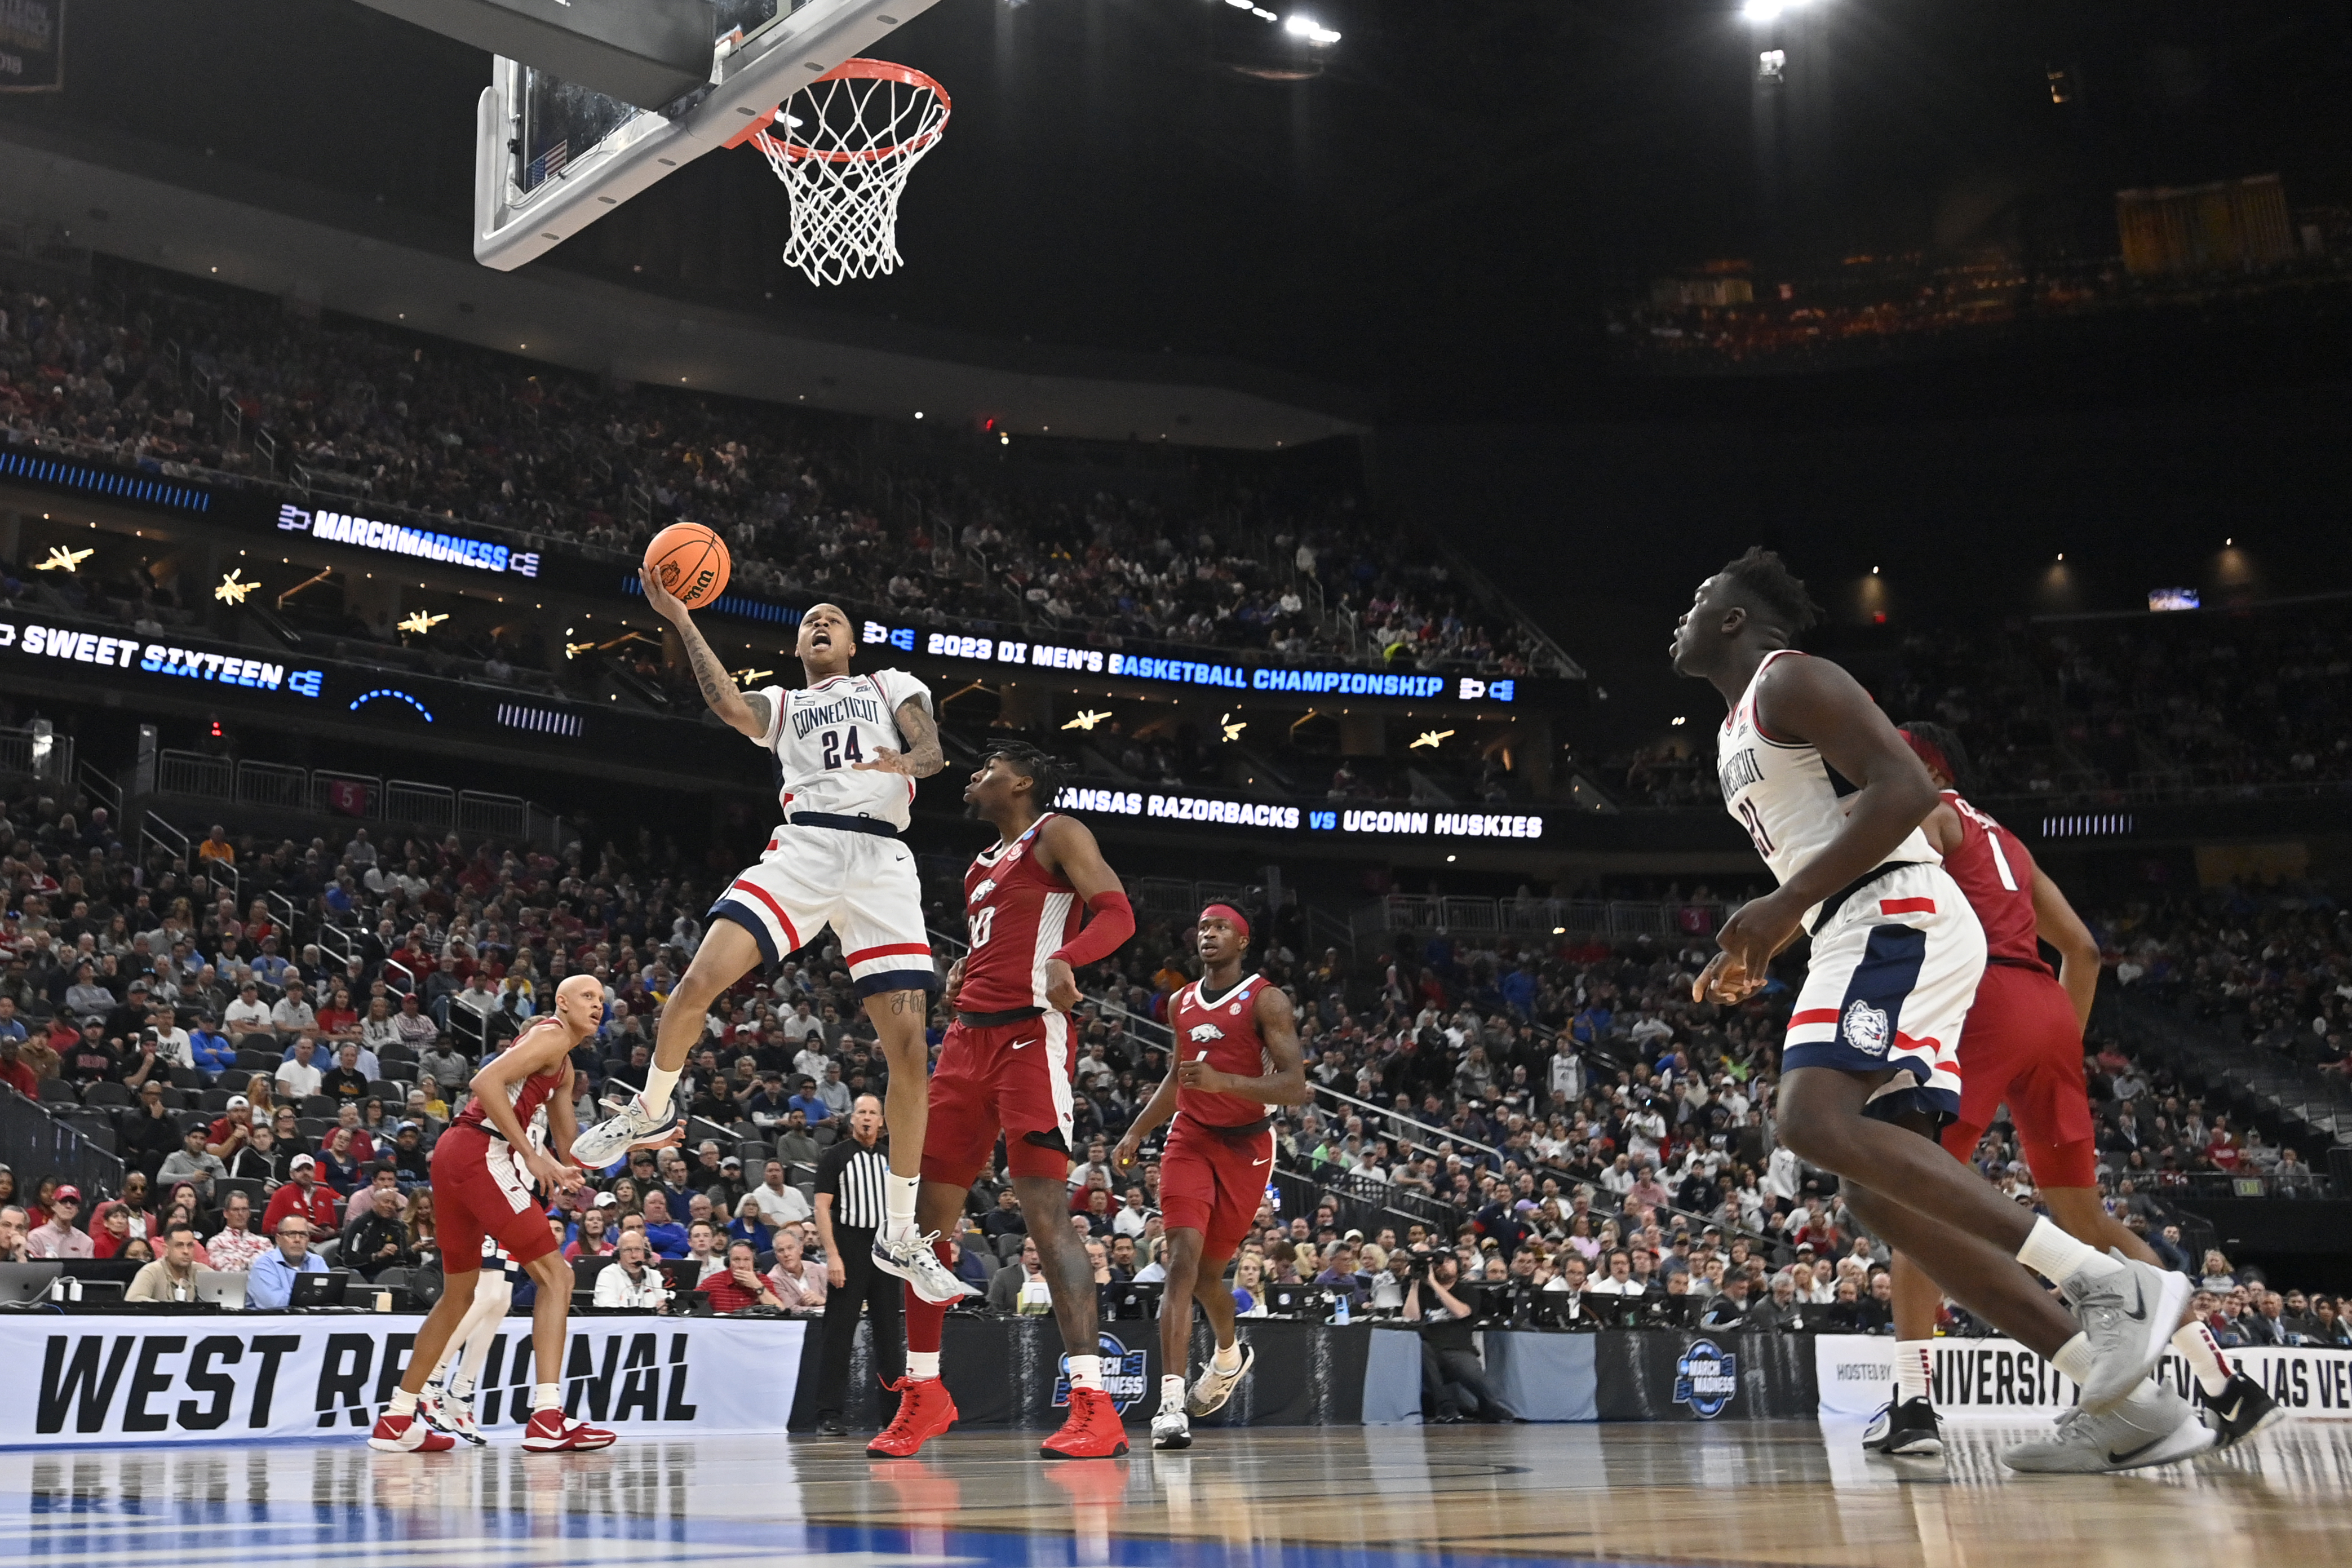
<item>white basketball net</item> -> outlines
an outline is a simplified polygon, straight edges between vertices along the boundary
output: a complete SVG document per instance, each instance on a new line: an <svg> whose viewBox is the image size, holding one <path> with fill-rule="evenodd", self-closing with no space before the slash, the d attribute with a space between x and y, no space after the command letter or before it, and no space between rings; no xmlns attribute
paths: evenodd
<svg viewBox="0 0 2352 1568"><path fill-rule="evenodd" d="M819 285L888 274L903 260L895 241L898 199L914 165L940 141L950 113L950 100L935 81L906 67L854 59L793 95L780 107L774 123L751 137L788 191L792 228L782 258Z"/></svg>

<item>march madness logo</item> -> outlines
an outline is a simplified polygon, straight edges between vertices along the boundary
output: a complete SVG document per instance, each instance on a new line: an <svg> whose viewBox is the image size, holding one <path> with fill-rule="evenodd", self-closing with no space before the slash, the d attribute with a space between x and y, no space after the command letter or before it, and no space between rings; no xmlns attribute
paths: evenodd
<svg viewBox="0 0 2352 1568"><path fill-rule="evenodd" d="M1195 1043L1205 1043L1224 1038L1223 1029L1213 1024L1203 1023L1193 1026L1189 1032L1189 1038Z"/></svg>
<svg viewBox="0 0 2352 1568"><path fill-rule="evenodd" d="M1882 1056L1886 1048L1889 1028L1888 1014L1858 997L1848 1006L1843 1020L1843 1031L1849 1044L1857 1049L1874 1057Z"/></svg>
<svg viewBox="0 0 2352 1568"><path fill-rule="evenodd" d="M1145 1399L1150 1381L1145 1351L1129 1351L1119 1340L1107 1331L1100 1334L1099 1344L1104 1386L1122 1415L1133 1405ZM1066 1354L1060 1361L1051 1402L1054 1407L1066 1407L1070 1390Z"/></svg>
<svg viewBox="0 0 2352 1568"><path fill-rule="evenodd" d="M1676 1363L1673 1403L1689 1405L1695 1415L1703 1419L1713 1419L1727 1407L1738 1393L1737 1358L1710 1341L1702 1339L1693 1342Z"/></svg>

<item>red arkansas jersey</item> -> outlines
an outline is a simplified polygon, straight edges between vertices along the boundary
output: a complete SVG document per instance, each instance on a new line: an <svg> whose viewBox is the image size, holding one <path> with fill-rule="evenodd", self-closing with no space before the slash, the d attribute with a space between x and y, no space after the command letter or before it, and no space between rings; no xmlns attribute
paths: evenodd
<svg viewBox="0 0 2352 1568"><path fill-rule="evenodd" d="M529 1074L508 1086L506 1092L520 1124L528 1131L535 1117L562 1087L569 1058L559 1058L552 1069ZM453 1125L478 1127L494 1138L502 1137L496 1123L489 1120L478 1094L470 1097L454 1120ZM528 1029L508 1049L517 1048L529 1035Z"/></svg>
<svg viewBox="0 0 2352 1568"><path fill-rule="evenodd" d="M1255 1021L1255 997L1267 982L1254 973L1223 994L1212 998L1203 993L1204 980L1180 988L1170 1007L1170 1022L1180 1060L1205 1060L1212 1068L1232 1076L1258 1078L1274 1070ZM1207 1126L1236 1126L1262 1120L1268 1112L1265 1104L1245 1098L1179 1087L1178 1110Z"/></svg>
<svg viewBox="0 0 2352 1568"><path fill-rule="evenodd" d="M2034 864L2029 851L2014 834L1950 789L1941 795L1954 808L1962 826L1960 846L1944 856L1945 868L1965 893L1984 931L1989 960L2048 969L2038 950L2036 918L2032 893Z"/></svg>
<svg viewBox="0 0 2352 1568"><path fill-rule="evenodd" d="M1059 875L1045 868L1037 860L1038 835L1054 814L1047 812L1010 845L1001 841L975 857L963 879L970 949L956 1005L960 1012L986 1014L1047 1006L1045 970L1046 961L1079 931L1081 905L1074 888Z"/></svg>

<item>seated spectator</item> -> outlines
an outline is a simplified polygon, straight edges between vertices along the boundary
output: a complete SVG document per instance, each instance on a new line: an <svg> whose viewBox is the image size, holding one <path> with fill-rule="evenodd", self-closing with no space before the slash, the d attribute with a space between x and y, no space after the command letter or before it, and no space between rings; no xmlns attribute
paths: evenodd
<svg viewBox="0 0 2352 1568"><path fill-rule="evenodd" d="M206 1149L207 1128L201 1122L189 1127L183 1136L182 1147L162 1163L156 1179L167 1186L184 1181L194 1183L201 1199L209 1204L215 1178L228 1174L224 1162Z"/></svg>
<svg viewBox="0 0 2352 1568"><path fill-rule="evenodd" d="M757 1250L747 1240L730 1243L724 1256L704 1278L700 1287L716 1312L735 1312L758 1305L781 1310L785 1304L756 1268Z"/></svg>
<svg viewBox="0 0 2352 1568"><path fill-rule="evenodd" d="M252 1228L252 1205L244 1191L232 1191L223 1206L223 1228L205 1244L214 1268L226 1271L245 1271L271 1245L267 1237Z"/></svg>
<svg viewBox="0 0 2352 1568"><path fill-rule="evenodd" d="M319 1181L315 1158L308 1153L294 1155L289 1163L287 1181L272 1194L264 1216L263 1230L274 1237L280 1235L286 1215L299 1213L307 1220L306 1239L310 1230L327 1231L335 1229L341 1203L337 1194Z"/></svg>
<svg viewBox="0 0 2352 1568"><path fill-rule="evenodd" d="M14 1203L0 1203L0 1263L21 1263L34 1260L28 1244L29 1222L26 1210Z"/></svg>
<svg viewBox="0 0 2352 1568"><path fill-rule="evenodd" d="M268 1037L255 1040L257 1045L266 1047L276 1038L270 1005L262 1002L258 984L248 980L239 988L236 998L226 1009L223 1021L229 1038L242 1047L248 1036Z"/></svg>
<svg viewBox="0 0 2352 1568"><path fill-rule="evenodd" d="M785 1310L811 1310L823 1308L827 1289L826 1269L804 1257L799 1226L795 1225L777 1231L774 1240L774 1262L767 1276L768 1285Z"/></svg>
<svg viewBox="0 0 2352 1568"><path fill-rule="evenodd" d="M688 1255L690 1241L686 1226L672 1220L666 1194L657 1187L642 1195L646 1238L656 1255L665 1258L683 1258Z"/></svg>
<svg viewBox="0 0 2352 1568"><path fill-rule="evenodd" d="M405 1197L399 1187L396 1168L387 1162L376 1164L371 1175L370 1203L364 1212L346 1227L339 1258L343 1264L373 1281L385 1268L412 1265L416 1260L409 1247L404 1217Z"/></svg>
<svg viewBox="0 0 2352 1568"><path fill-rule="evenodd" d="M140 1268L125 1293L125 1300L192 1302L195 1300L196 1243L192 1226L177 1222L166 1227L163 1254Z"/></svg>
<svg viewBox="0 0 2352 1568"><path fill-rule="evenodd" d="M564 1246L563 1255L567 1260L610 1256L616 1251L616 1241L609 1227L610 1205L599 1204L583 1211L572 1239ZM599 1194L599 1198L608 1198L610 1194Z"/></svg>
<svg viewBox="0 0 2352 1568"><path fill-rule="evenodd" d="M1727 1276L1723 1290L1709 1300L1700 1318L1701 1327L1720 1331L1728 1331L1748 1327L1749 1312L1749 1282L1746 1272L1738 1272Z"/></svg>
<svg viewBox="0 0 2352 1568"><path fill-rule="evenodd" d="M335 1059L321 1076L319 1092L333 1097L348 1104L366 1099L372 1079L359 1062L361 1047L356 1041L345 1041L337 1049Z"/></svg>
<svg viewBox="0 0 2352 1568"><path fill-rule="evenodd" d="M327 1272L326 1262L309 1250L313 1230L310 1220L300 1212L289 1212L274 1231L275 1246L259 1255L249 1267L246 1305L251 1310L282 1310L290 1305L294 1278L297 1274Z"/></svg>
<svg viewBox="0 0 2352 1568"><path fill-rule="evenodd" d="M338 1194L347 1197L361 1187L368 1163L361 1134L349 1126L337 1126L327 1134L315 1159L315 1168L321 1182Z"/></svg>
<svg viewBox="0 0 2352 1568"><path fill-rule="evenodd" d="M1038 1250L1034 1240L1024 1237L1020 1250L1018 1266L1002 1268L991 1281L986 1299L991 1309L998 1312L1031 1316L1046 1315L1052 1310L1049 1289L1042 1269Z"/></svg>
<svg viewBox="0 0 2352 1568"><path fill-rule="evenodd" d="M667 1312L668 1295L663 1275L651 1265L652 1251L643 1233L633 1230L624 1232L614 1250L614 1260L597 1274L593 1298L597 1308L646 1310Z"/></svg>
<svg viewBox="0 0 2352 1568"><path fill-rule="evenodd" d="M320 1094L324 1073L314 1064L315 1042L307 1035L297 1037L292 1048L293 1054L278 1065L274 1075L276 1092L289 1104Z"/></svg>

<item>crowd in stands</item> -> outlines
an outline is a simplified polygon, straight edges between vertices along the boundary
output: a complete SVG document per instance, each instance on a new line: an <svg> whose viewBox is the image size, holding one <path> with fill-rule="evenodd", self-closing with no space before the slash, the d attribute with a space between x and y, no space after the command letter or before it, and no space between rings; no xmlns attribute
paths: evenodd
<svg viewBox="0 0 2352 1568"><path fill-rule="evenodd" d="M325 1246L366 1278L433 1265L428 1153L481 1060L517 1035L565 975L591 972L606 984L607 1018L574 1057L583 1100L644 1073L662 999L698 942L712 874L651 838L550 856L484 844L240 840L215 828L180 863L124 843L104 814L20 796L0 828L7 906L0 937L0 1082L102 1131L127 1166L121 1192L68 1195L56 1177L0 1175L41 1247L135 1258L167 1242L176 1215L209 1266L297 1272ZM1700 934L1660 943L1414 937L1365 964L1313 946L1296 895L1254 911L1254 965L1296 996L1300 1040L1318 1100L1281 1121L1281 1166L1297 1201L1268 1213L1235 1281L1262 1308L1267 1285L1336 1289L1381 1310L1422 1247L1454 1250L1464 1283L1570 1296L1697 1297L1711 1321L1881 1326L1885 1249L1854 1225L1834 1188L1769 1138L1787 977L1738 1008L1690 1002L1690 983L1712 949ZM627 1250L634 1266L689 1258L723 1273L729 1242L746 1241L789 1304L822 1295L807 1184L860 1096L883 1092L886 1068L836 951L817 946L722 998L687 1073L688 1146L635 1157L553 1217L576 1257ZM1076 1086L1072 1219L1100 1243L1103 1282L1157 1276L1156 1164L1117 1174L1104 1158L1167 1069L1167 999L1192 974L1188 926L1148 919L1128 948L1087 976ZM2192 1262L2174 1191L2200 1172L2261 1172L2282 1197L2317 1191L2308 1166L2104 1039L2092 1064L2105 1180L2116 1213L2184 1268ZM2224 988L2253 973L2280 1016L2340 1015L2333 907L2252 939L2222 931L2216 952L2168 952L2156 921L2130 928L2123 983L2161 991L2187 967ZM992 1173L973 1188L965 1242L976 1277L1018 1268L1020 1217ZM1979 1152L1987 1176L2027 1199L2032 1185L2005 1125ZM934 897L933 924L952 930L951 891Z"/></svg>
<svg viewBox="0 0 2352 1568"><path fill-rule="evenodd" d="M110 268L96 297L67 299L0 289L0 428L82 442L116 460L198 476L289 477L355 507L400 508L524 531L561 547L603 547L634 559L656 530L680 517L710 524L730 540L739 590L824 596L881 618L977 630L993 625L1104 647L1177 645L1503 674L1524 674L1539 644L1512 610L1466 591L1433 550L1368 522L1354 495L1313 484L1202 471L1200 503L1166 507L1098 492L1082 502L1042 500L973 467L951 481L886 471L842 420L667 389L614 389L595 378L350 320L299 320L275 300L194 285L126 264ZM392 626L353 624L352 633L390 640ZM223 396L236 409L234 429L216 412Z"/></svg>
<svg viewBox="0 0 2352 1568"><path fill-rule="evenodd" d="M1948 626L1909 633L1890 647L1868 644L1836 650L1893 719L1939 721L1961 736L1974 766L1969 792L1986 800L2028 796L2122 800L2127 794L2202 792L2218 798L2288 786L2343 788L2352 784L2352 740L2336 719L2352 700L2352 611L2333 605L2227 615L2201 613L2000 626ZM1703 728L1689 738L1656 742L1617 759L1606 774L1631 805L1721 809L1711 745Z"/></svg>

